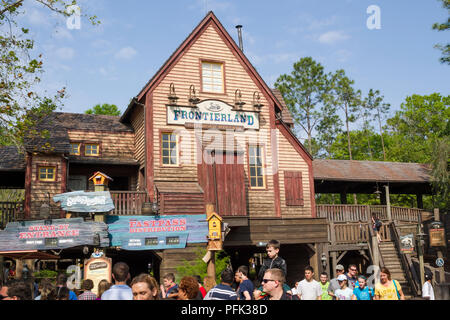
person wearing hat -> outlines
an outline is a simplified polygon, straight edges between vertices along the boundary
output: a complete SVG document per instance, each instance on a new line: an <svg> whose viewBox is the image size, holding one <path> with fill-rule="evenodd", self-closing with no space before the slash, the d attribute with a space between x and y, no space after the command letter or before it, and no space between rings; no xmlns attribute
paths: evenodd
<svg viewBox="0 0 450 320"><path fill-rule="evenodd" d="M348 281L347 277L343 274L342 274L337 277L337 278L340 288L335 291L335 296L337 300L352 300L353 292L353 290L348 287Z"/></svg>
<svg viewBox="0 0 450 320"><path fill-rule="evenodd" d="M427 300L435 300L434 291L432 284L432 280L433 276L431 273L425 273L425 275L424 276L426 281L425 282L423 285L422 290L422 298L426 299Z"/></svg>
<svg viewBox="0 0 450 320"><path fill-rule="evenodd" d="M345 269L343 265L339 264L337 265L336 266L336 278L331 279L330 282L328 289L328 294L333 297L333 300L336 300L335 293L336 290L340 289L340 288L337 277L340 275L342 275L345 273Z"/></svg>
<svg viewBox="0 0 450 320"><path fill-rule="evenodd" d="M358 285L354 288L353 293L352 300L372 300L374 296L374 292L373 289L367 286L367 280L365 276L361 275L359 276L358 277Z"/></svg>

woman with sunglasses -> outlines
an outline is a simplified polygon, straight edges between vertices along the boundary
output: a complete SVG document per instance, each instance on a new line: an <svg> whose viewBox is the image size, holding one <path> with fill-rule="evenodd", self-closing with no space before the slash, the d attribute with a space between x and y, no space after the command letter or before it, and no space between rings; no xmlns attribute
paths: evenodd
<svg viewBox="0 0 450 320"><path fill-rule="evenodd" d="M340 289L335 290L335 295L337 300L352 300L353 292L353 290L348 287L348 281L346 276L344 275L339 275L337 279L340 286Z"/></svg>

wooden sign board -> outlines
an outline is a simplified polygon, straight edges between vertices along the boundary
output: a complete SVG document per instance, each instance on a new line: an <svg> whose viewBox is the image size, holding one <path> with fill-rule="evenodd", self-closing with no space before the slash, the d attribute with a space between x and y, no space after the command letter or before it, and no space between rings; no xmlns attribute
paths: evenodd
<svg viewBox="0 0 450 320"><path fill-rule="evenodd" d="M431 229L429 230L430 240L430 246L433 247L441 247L446 246L445 239L445 229L441 228L439 229Z"/></svg>
<svg viewBox="0 0 450 320"><path fill-rule="evenodd" d="M221 251L223 248L223 242L220 240L209 240L207 250L212 251Z"/></svg>
<svg viewBox="0 0 450 320"><path fill-rule="evenodd" d="M112 270L112 262L111 258L102 257L100 258L92 258L85 261L84 268L84 279L91 279L94 283L94 287L91 291L98 295L98 285L100 281L105 279L110 283L112 283L112 278L111 274Z"/></svg>
<svg viewBox="0 0 450 320"><path fill-rule="evenodd" d="M400 240L401 252L404 253L412 253L414 250L414 235L412 234L407 234L409 235L401 236L400 235Z"/></svg>

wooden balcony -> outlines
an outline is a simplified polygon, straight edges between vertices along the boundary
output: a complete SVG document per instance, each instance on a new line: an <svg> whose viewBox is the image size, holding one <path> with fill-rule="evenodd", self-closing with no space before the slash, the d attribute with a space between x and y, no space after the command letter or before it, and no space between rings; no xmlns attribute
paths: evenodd
<svg viewBox="0 0 450 320"><path fill-rule="evenodd" d="M379 205L331 205L325 204L327 205L316 205L317 217L322 218L327 218L329 222L361 222L359 221L368 222L371 218L372 214L376 214L379 219L384 220L388 220L387 206ZM423 221L432 215L431 213L421 209L413 208L407 208L391 206L391 216L392 220L402 222L418 222L420 217Z"/></svg>
<svg viewBox="0 0 450 320"><path fill-rule="evenodd" d="M150 201L148 194L144 191L110 191L111 197L114 203L115 209L108 214L113 215L122 216L125 215L142 215L142 204Z"/></svg>

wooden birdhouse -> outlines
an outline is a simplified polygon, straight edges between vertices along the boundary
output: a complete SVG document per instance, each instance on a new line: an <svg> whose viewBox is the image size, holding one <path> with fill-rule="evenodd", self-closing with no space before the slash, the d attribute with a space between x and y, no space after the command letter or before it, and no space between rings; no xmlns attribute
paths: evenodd
<svg viewBox="0 0 450 320"><path fill-rule="evenodd" d="M90 179L88 179L93 181L95 187L95 191L106 191L108 188L109 181L113 181L113 179L105 174L99 171L97 171Z"/></svg>
<svg viewBox="0 0 450 320"><path fill-rule="evenodd" d="M213 213L207 218L209 229L208 239L211 240L221 240L222 238L222 219L218 214L214 213Z"/></svg>

